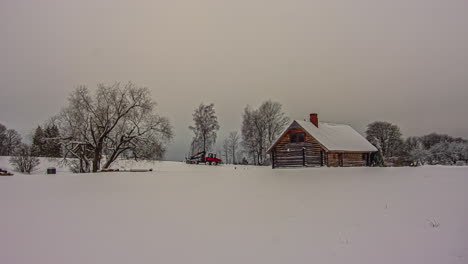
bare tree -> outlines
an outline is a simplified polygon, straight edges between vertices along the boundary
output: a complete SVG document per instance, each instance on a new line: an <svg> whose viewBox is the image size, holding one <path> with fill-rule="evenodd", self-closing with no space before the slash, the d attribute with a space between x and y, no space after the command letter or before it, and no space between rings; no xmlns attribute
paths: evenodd
<svg viewBox="0 0 468 264"><path fill-rule="evenodd" d="M467 152L468 147L468 143L452 142L441 142L434 145L428 150L430 157L431 164L436 164L455 165L459 161L465 161L468 159Z"/></svg>
<svg viewBox="0 0 468 264"><path fill-rule="evenodd" d="M415 166L424 165L429 158L430 154L429 150L427 150L421 147L417 147L413 149L409 152L410 161L411 160Z"/></svg>
<svg viewBox="0 0 468 264"><path fill-rule="evenodd" d="M237 151L239 143L240 138L238 132L236 131L234 131L229 134L229 136L228 141L233 164L236 164L236 155L238 154Z"/></svg>
<svg viewBox="0 0 468 264"><path fill-rule="evenodd" d="M375 146L380 152L384 158L393 157L391 156L397 155L403 145L402 135L398 126L390 123L386 122L377 121L369 124L366 132L367 140Z"/></svg>
<svg viewBox="0 0 468 264"><path fill-rule="evenodd" d="M253 164L257 165L256 157L256 153L257 145L255 133L252 122L253 114L253 110L248 106L244 108L244 112L242 116L242 120L241 131L242 140L241 144L246 151L247 156L252 158L251 159L253 160Z"/></svg>
<svg viewBox="0 0 468 264"><path fill-rule="evenodd" d="M3 144L3 149L2 154L8 156L14 154L15 150L20 147L22 140L21 136L16 130L12 129L7 129L5 132L4 137Z"/></svg>
<svg viewBox="0 0 468 264"><path fill-rule="evenodd" d="M280 103L269 101L265 101L256 111L247 106L244 110L242 126L242 144L251 157L256 165L263 165L267 159L266 158L266 150L274 141L289 123L289 119L282 110L282 107Z"/></svg>
<svg viewBox="0 0 468 264"><path fill-rule="evenodd" d="M444 134L432 133L419 137L418 140L420 141L424 148L428 150L433 146L439 143L443 143L445 142L450 143L454 142L459 143L468 143L468 141L462 138L457 138Z"/></svg>
<svg viewBox="0 0 468 264"><path fill-rule="evenodd" d="M230 144L229 139L225 139L223 142L222 148L224 159L225 157L225 164L230 164Z"/></svg>
<svg viewBox="0 0 468 264"><path fill-rule="evenodd" d="M248 105L244 110L243 120L242 127L242 135L244 148L247 149L254 162L254 164L258 165L262 165L265 158L264 152L266 143L266 126L263 119L260 114L258 110L252 110Z"/></svg>
<svg viewBox="0 0 468 264"><path fill-rule="evenodd" d="M291 121L282 110L282 105L277 102L272 102L270 99L261 105L259 109L259 113L264 120L265 125L267 142L269 147L274 142L279 135L289 123Z"/></svg>
<svg viewBox="0 0 468 264"><path fill-rule="evenodd" d="M10 163L14 166L16 170L22 173L26 173L30 174L40 163L39 159L33 155L32 147L24 144L21 144L15 151L13 156L10 159Z"/></svg>
<svg viewBox="0 0 468 264"><path fill-rule="evenodd" d="M204 105L202 102L199 107L194 110L193 116L194 126L188 126L194 133L194 139L193 141L195 145L200 145L202 151L207 152L216 142L217 132L220 127L218 123L217 118L214 107L214 104Z"/></svg>
<svg viewBox="0 0 468 264"><path fill-rule="evenodd" d="M105 162L103 168L108 168L119 156L125 152L131 152L134 159L158 160L163 158L166 149L165 145L173 136L172 128L167 118L160 116L149 111L141 111L143 108L137 108L133 114L123 117L121 121L109 135L106 142L104 151L107 157Z"/></svg>
<svg viewBox="0 0 468 264"><path fill-rule="evenodd" d="M148 88L136 86L130 82L124 85L117 83L111 85L99 84L93 98L86 86L81 86L74 90L69 98L68 106L59 115L60 140L65 149L64 158L73 157L80 160L79 172L97 172L100 168L103 155L108 156L103 168L108 168L121 154L127 151L132 151L135 158L154 159L161 158L165 151L165 145L173 136L172 130L167 119L159 116L155 109L156 104L152 99Z"/></svg>

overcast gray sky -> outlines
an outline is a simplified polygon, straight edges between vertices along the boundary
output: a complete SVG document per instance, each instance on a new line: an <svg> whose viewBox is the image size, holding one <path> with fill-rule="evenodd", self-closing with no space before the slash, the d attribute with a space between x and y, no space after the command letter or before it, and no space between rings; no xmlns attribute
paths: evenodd
<svg viewBox="0 0 468 264"><path fill-rule="evenodd" d="M99 82L129 81L150 87L161 113L169 117L175 127L176 137L169 150L167 159L182 159L192 137L189 130L193 110L200 102L215 103L221 127L220 142L228 131L239 129L242 110L248 104L255 106L268 99L280 101L291 119L305 119L310 112L318 112L320 120L349 123L362 133L369 122L381 119L399 124L405 136L437 132L468 137L468 103L468 0L397 0L387 1L365 0L302 0L234 0L230 1L210 0L159 1L155 0L82 0L78 1L56 0L0 0L0 122L25 134L60 110L72 88L80 84L86 84L93 88Z"/></svg>

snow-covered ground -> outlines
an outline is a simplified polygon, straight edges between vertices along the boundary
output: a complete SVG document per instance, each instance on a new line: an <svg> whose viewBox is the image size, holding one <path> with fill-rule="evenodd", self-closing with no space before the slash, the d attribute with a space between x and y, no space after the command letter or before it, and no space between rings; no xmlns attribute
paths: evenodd
<svg viewBox="0 0 468 264"><path fill-rule="evenodd" d="M249 263L261 264L288 263L390 263L433 264L468 263L468 167L378 168L339 168L277 169L250 167L188 165L175 162L167 162L140 164L117 164L116 168L142 167L153 168L154 172L142 173L69 174L63 167L57 175L44 175L44 169L54 165L54 161L44 161L36 175L16 175L12 177L0 177L0 264L59 264L198 263L202 264ZM0 158L0 167L10 169L6 158Z"/></svg>

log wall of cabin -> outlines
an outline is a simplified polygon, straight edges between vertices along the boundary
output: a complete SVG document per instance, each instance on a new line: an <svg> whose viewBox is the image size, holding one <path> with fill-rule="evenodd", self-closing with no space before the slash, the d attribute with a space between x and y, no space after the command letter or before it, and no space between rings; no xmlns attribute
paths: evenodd
<svg viewBox="0 0 468 264"><path fill-rule="evenodd" d="M367 154L365 153L344 153L343 164L344 167L353 167L366 166L367 164Z"/></svg>
<svg viewBox="0 0 468 264"><path fill-rule="evenodd" d="M273 166L276 167L292 167L313 166L317 166L326 165L326 154L323 150L320 144L312 137L307 134L304 130L296 128L292 128L280 139L273 150L274 151ZM292 143L290 135L294 133L305 133L305 138L304 142Z"/></svg>
<svg viewBox="0 0 468 264"><path fill-rule="evenodd" d="M328 161L328 166L333 167L337 167L341 166L340 157L341 153L329 152L327 153Z"/></svg>
<svg viewBox="0 0 468 264"><path fill-rule="evenodd" d="M333 167L350 167L367 166L368 164L368 153L354 152L329 152L328 155L328 166Z"/></svg>

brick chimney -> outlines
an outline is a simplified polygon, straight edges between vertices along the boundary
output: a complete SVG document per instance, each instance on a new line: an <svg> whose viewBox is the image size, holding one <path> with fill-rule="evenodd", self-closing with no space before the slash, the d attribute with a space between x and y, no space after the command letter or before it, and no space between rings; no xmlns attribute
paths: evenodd
<svg viewBox="0 0 468 264"><path fill-rule="evenodd" d="M310 122L313 123L318 129L318 115L317 113L313 113L311 114L310 115Z"/></svg>

